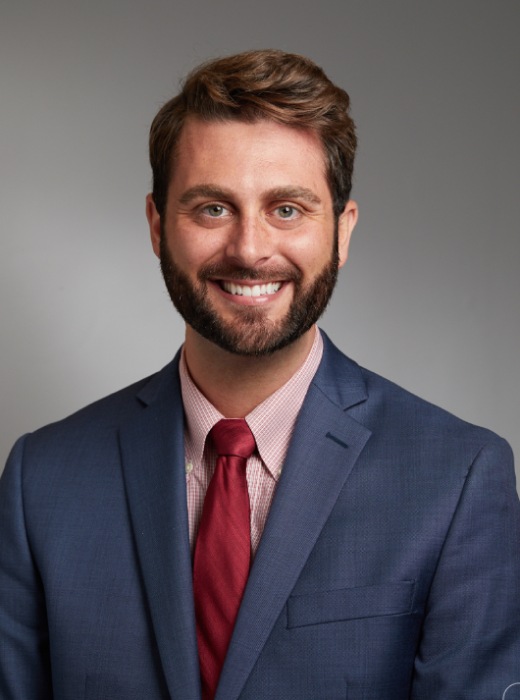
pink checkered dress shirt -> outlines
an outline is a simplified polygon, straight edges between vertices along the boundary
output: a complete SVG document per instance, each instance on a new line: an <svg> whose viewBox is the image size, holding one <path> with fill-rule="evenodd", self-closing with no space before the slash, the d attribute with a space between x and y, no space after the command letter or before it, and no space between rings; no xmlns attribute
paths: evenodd
<svg viewBox="0 0 520 700"><path fill-rule="evenodd" d="M323 342L319 331L316 326L315 339L309 354L301 367L284 385L255 408L245 418L256 440L257 450L248 460L246 473L251 509L251 535L252 553L256 552L264 527L297 417L311 381L320 363L323 351ZM182 394L185 413L185 444L187 499L190 541L192 552L196 540L205 494L215 466L216 454L211 447L205 445L207 435L213 426L224 417L203 395L193 382L188 372L183 352L179 368Z"/></svg>

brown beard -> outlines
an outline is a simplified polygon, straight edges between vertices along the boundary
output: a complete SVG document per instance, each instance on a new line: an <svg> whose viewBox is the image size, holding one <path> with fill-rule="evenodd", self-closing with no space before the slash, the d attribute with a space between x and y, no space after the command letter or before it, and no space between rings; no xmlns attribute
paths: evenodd
<svg viewBox="0 0 520 700"><path fill-rule="evenodd" d="M245 356L267 356L291 344L309 330L323 313L330 299L336 283L338 271L337 232L329 261L310 285L303 286L301 271L294 266L284 269L263 267L259 269L238 268L223 264L202 267L198 274L200 285L195 286L186 274L179 269L171 254L163 230L160 245L160 260L163 277L172 302L187 324L203 337L229 352ZM240 320L233 323L223 321L207 298L207 280L216 278L229 280L288 281L294 283L294 299L285 317L277 321L270 320L263 308L244 306L240 314Z"/></svg>

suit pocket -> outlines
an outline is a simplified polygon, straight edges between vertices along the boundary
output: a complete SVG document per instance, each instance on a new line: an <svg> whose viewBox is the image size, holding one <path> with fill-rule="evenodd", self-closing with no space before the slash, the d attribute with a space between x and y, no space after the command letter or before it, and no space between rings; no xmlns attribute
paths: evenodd
<svg viewBox="0 0 520 700"><path fill-rule="evenodd" d="M374 617L408 614L412 611L414 589L415 581L401 581L368 586L324 591L308 594L294 595L289 598L287 606L287 627L291 628L332 622Z"/></svg>

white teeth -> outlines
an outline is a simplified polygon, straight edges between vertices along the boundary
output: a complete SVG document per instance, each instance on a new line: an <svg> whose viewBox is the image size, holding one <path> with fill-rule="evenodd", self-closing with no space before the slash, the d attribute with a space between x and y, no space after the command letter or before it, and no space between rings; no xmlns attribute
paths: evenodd
<svg viewBox="0 0 520 700"><path fill-rule="evenodd" d="M225 291L233 295L252 297L257 297L275 294L281 288L281 283L277 283L257 284L252 286L246 285L240 285L230 282L223 282L222 286Z"/></svg>

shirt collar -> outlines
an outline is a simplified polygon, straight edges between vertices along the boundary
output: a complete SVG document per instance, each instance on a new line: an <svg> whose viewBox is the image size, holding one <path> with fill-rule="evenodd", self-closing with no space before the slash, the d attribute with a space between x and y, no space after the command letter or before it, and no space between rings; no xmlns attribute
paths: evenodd
<svg viewBox="0 0 520 700"><path fill-rule="evenodd" d="M281 387L250 412L245 418L255 438L258 451L263 462L273 477L277 480L280 474L298 414L312 380L320 363L323 352L323 342L319 329L315 326L315 335L312 347L304 362L291 378ZM224 417L206 398L197 387L189 374L183 350L179 367L182 397L185 414L185 441L187 458L195 465L202 464L204 448L207 435L213 426Z"/></svg>

